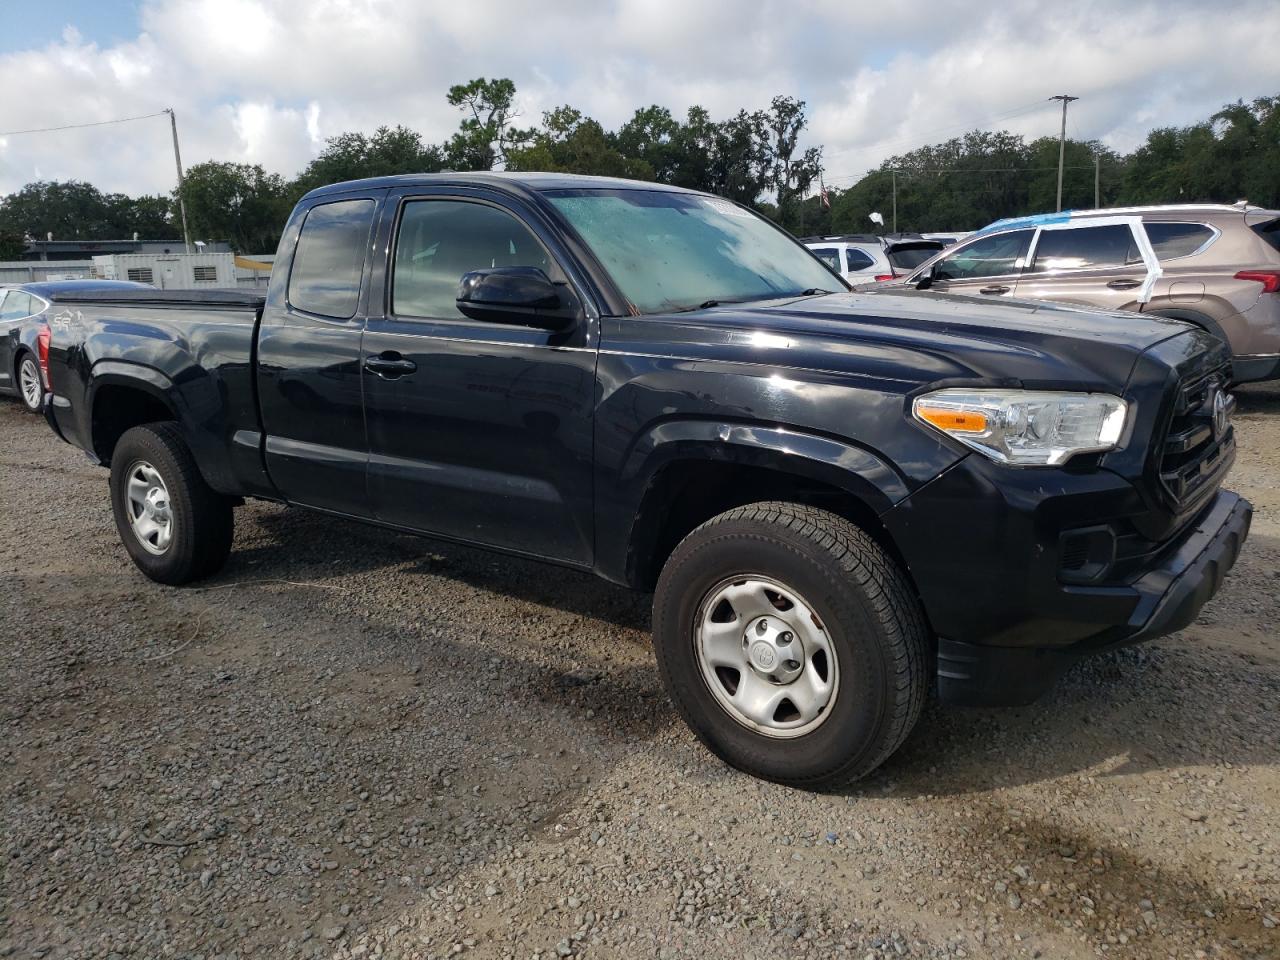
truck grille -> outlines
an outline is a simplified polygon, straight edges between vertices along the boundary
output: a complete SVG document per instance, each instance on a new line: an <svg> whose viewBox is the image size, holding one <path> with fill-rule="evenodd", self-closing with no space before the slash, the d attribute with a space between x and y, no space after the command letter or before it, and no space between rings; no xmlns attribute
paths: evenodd
<svg viewBox="0 0 1280 960"><path fill-rule="evenodd" d="M1200 495L1211 491L1231 461L1234 450L1234 434L1229 419L1236 403L1225 390L1229 370L1224 367L1189 377L1180 384L1176 394L1169 426L1161 450L1158 469L1161 488L1176 507L1183 508L1197 501Z"/></svg>

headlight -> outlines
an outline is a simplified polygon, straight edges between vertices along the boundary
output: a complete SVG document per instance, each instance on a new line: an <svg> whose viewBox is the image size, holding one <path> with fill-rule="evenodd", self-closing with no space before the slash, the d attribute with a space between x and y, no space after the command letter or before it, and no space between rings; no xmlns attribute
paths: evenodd
<svg viewBox="0 0 1280 960"><path fill-rule="evenodd" d="M947 388L917 397L913 404L913 415L920 421L999 462L1020 465L1057 465L1080 453L1105 451L1114 448L1122 433L1128 408L1122 399L1108 394L1047 392L1020 390Z"/></svg>

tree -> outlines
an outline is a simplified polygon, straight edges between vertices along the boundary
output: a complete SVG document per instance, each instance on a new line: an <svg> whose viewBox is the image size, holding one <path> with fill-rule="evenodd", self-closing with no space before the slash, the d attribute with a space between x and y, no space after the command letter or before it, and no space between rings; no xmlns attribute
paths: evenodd
<svg viewBox="0 0 1280 960"><path fill-rule="evenodd" d="M118 238L119 234L106 198L92 185L76 181L57 182L37 181L6 197L0 205L0 232L44 240L51 234L56 239L100 240Z"/></svg>
<svg viewBox="0 0 1280 960"><path fill-rule="evenodd" d="M0 230L0 261L18 260L23 257L26 246L23 236L19 234Z"/></svg>
<svg viewBox="0 0 1280 960"><path fill-rule="evenodd" d="M424 143L421 134L398 125L393 128L381 126L370 136L357 132L341 134L327 139L325 147L308 165L293 183L293 191L298 197L314 188L327 184L369 177L399 174L436 172L444 168L444 156L441 147Z"/></svg>
<svg viewBox="0 0 1280 960"><path fill-rule="evenodd" d="M766 119L761 112L748 113L742 109L737 115L710 128L711 158L709 181L705 188L737 202L750 205L755 204L770 182L770 157L766 136Z"/></svg>
<svg viewBox="0 0 1280 960"><path fill-rule="evenodd" d="M110 218L120 229L114 237L130 238L136 233L140 239L168 240L178 237L181 232L180 225L176 224L174 202L170 197L159 195L132 197L117 193L104 197L110 214Z"/></svg>
<svg viewBox="0 0 1280 960"><path fill-rule="evenodd" d="M650 179L663 184L676 184L681 172L681 152L680 134L682 125L667 108L655 105L637 110L630 120L622 125L612 138L617 150L622 156L644 163L650 171Z"/></svg>
<svg viewBox="0 0 1280 960"><path fill-rule="evenodd" d="M291 205L291 199L285 183L279 175L269 174L259 165L207 161L189 168L186 173L184 191L192 238L229 241L235 250L245 252L266 252L275 250Z"/></svg>
<svg viewBox="0 0 1280 960"><path fill-rule="evenodd" d="M805 102L789 96L775 96L763 118L767 136L767 170L768 182L775 194L779 222L790 229L797 229L802 209L797 206L797 200L803 196L821 172L821 147L807 148L799 159L793 159L800 135L806 125Z"/></svg>
<svg viewBox="0 0 1280 960"><path fill-rule="evenodd" d="M653 170L643 159L624 156L616 147L613 140L596 121L567 105L545 113L541 130L535 132L528 146L509 149L506 167L512 170L547 170L652 180Z"/></svg>
<svg viewBox="0 0 1280 960"><path fill-rule="evenodd" d="M447 101L464 112L459 131L444 145L444 152L449 165L458 170L490 170L505 165L508 151L526 144L533 138L533 131L515 128L514 122L519 116L514 107L516 89L513 81L505 78L490 80L481 77L464 84L452 86L447 93Z"/></svg>

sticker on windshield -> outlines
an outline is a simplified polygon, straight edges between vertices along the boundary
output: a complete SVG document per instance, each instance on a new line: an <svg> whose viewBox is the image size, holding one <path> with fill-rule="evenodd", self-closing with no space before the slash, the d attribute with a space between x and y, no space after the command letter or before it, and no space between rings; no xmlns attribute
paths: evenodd
<svg viewBox="0 0 1280 960"><path fill-rule="evenodd" d="M724 200L716 198L701 198L704 204L717 212L727 216L750 219L752 214L736 205Z"/></svg>

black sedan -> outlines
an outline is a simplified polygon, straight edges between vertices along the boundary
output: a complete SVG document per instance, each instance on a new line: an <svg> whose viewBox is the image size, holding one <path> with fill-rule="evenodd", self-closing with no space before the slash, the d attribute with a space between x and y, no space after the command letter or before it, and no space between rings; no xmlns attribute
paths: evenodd
<svg viewBox="0 0 1280 960"><path fill-rule="evenodd" d="M0 393L17 396L30 412L39 412L46 384L43 377L40 335L42 330L48 330L46 313L52 294L60 290L73 289L89 292L147 286L133 282L96 280L68 280L30 283L0 287Z"/></svg>

